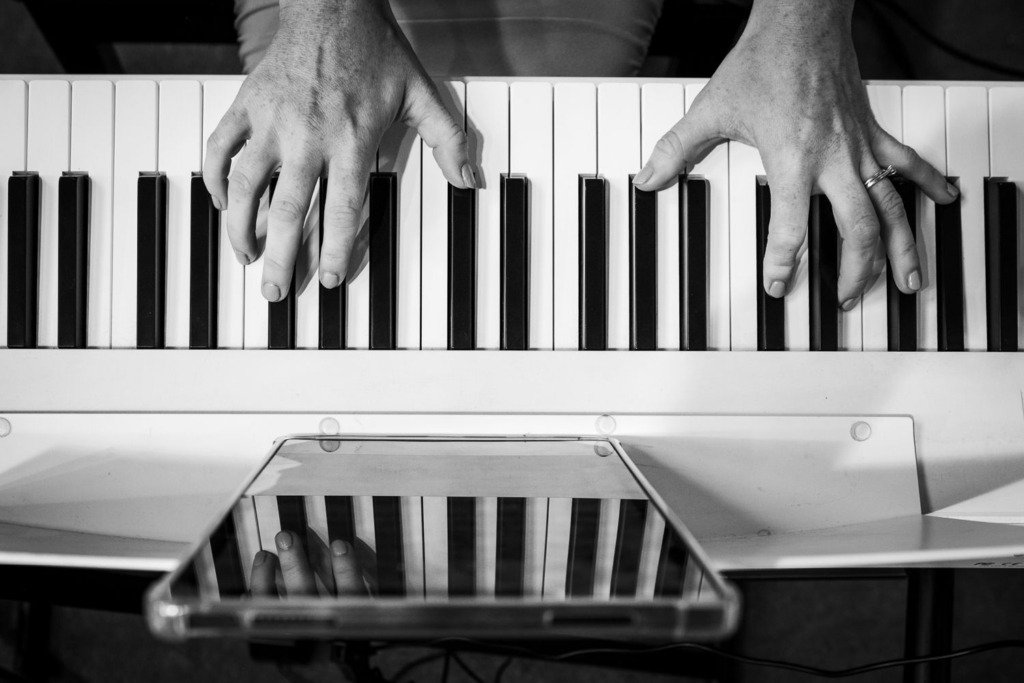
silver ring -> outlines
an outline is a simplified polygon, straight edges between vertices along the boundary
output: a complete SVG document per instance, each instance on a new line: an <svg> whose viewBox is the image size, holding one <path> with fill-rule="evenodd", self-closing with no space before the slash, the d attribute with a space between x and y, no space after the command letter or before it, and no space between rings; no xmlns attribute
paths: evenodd
<svg viewBox="0 0 1024 683"><path fill-rule="evenodd" d="M865 188L869 190L871 188L879 182L896 174L897 172L892 164L887 166L887 167L878 171L866 180L864 182Z"/></svg>

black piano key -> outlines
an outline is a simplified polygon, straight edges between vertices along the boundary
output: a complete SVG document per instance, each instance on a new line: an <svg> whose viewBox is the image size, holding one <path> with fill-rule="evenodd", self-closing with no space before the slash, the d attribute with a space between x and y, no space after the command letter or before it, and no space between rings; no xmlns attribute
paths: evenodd
<svg viewBox="0 0 1024 683"><path fill-rule="evenodd" d="M887 268L887 297L888 351L917 351L917 295L901 293L894 280L892 268ZM897 177L891 180L902 200L910 228L915 238L917 237L916 200L916 186L906 179Z"/></svg>
<svg viewBox="0 0 1024 683"><path fill-rule="evenodd" d="M288 350L296 348L296 285L298 281L293 270L291 285L288 292L283 299L275 302L268 302L268 348L276 350ZM273 204L273 198L280 172L276 172L272 175L269 185L269 203Z"/></svg>
<svg viewBox="0 0 1024 683"><path fill-rule="evenodd" d="M191 178L190 255L189 348L194 349L217 349L220 212L214 207L201 173L193 173Z"/></svg>
<svg viewBox="0 0 1024 683"><path fill-rule="evenodd" d="M580 350L607 350L608 262L607 196L605 179L599 177L580 175L579 180L579 336Z"/></svg>
<svg viewBox="0 0 1024 683"><path fill-rule="evenodd" d="M687 176L680 184L679 200L680 204L680 350L699 351L707 350L708 262L708 233L710 222L710 188L708 179Z"/></svg>
<svg viewBox="0 0 1024 683"><path fill-rule="evenodd" d="M85 348L87 344L87 308L90 180L86 173L74 172L64 172L58 182L58 348Z"/></svg>
<svg viewBox="0 0 1024 683"><path fill-rule="evenodd" d="M657 350L657 193L641 191L633 183L630 175L629 213L630 301L630 349L635 350Z"/></svg>
<svg viewBox="0 0 1024 683"><path fill-rule="evenodd" d="M241 558L239 551L239 539L232 514L228 514L222 522L214 531L210 539L211 550L220 597L240 597L246 594L245 572L247 567L251 566L253 558Z"/></svg>
<svg viewBox="0 0 1024 683"><path fill-rule="evenodd" d="M601 499L583 499L579 498L572 501L566 582L566 595L572 597L589 597L593 595L596 566L596 554L601 508Z"/></svg>
<svg viewBox="0 0 1024 683"><path fill-rule="evenodd" d="M318 345L319 349L332 350L338 350L346 348L346 296L347 288L344 282L331 290L319 284L319 316L318 329L319 341ZM324 232L324 215L327 186L326 179L321 179L319 197L319 247L322 251Z"/></svg>
<svg viewBox="0 0 1024 683"><path fill-rule="evenodd" d="M398 200L397 174L391 173L371 173L369 183L369 343L369 349L387 350L396 348L397 282Z"/></svg>
<svg viewBox="0 0 1024 683"><path fill-rule="evenodd" d="M447 502L448 583L449 596L473 596L476 592L476 499L471 497L449 497Z"/></svg>
<svg viewBox="0 0 1024 683"><path fill-rule="evenodd" d="M501 200L500 250L501 274L501 348L505 350L526 350L529 345L529 272L528 180L525 176L502 174L500 194Z"/></svg>
<svg viewBox="0 0 1024 683"><path fill-rule="evenodd" d="M496 596L522 596L524 591L526 511L526 499L519 497L498 497L497 505L496 556L495 591Z"/></svg>
<svg viewBox="0 0 1024 683"><path fill-rule="evenodd" d="M348 496L325 496L325 507L329 539L325 539L330 543L336 540L341 540L352 545L356 539L352 498Z"/></svg>
<svg viewBox="0 0 1024 683"><path fill-rule="evenodd" d="M1015 352L1019 349L1017 275L1018 271L1017 188L1015 183L1005 178L986 178L985 183L985 235L986 269L987 333L987 347L989 351Z"/></svg>
<svg viewBox="0 0 1024 683"><path fill-rule="evenodd" d="M293 533L305 544L307 535L308 524L305 510L304 497L297 495L281 495L276 497L281 530Z"/></svg>
<svg viewBox="0 0 1024 683"><path fill-rule="evenodd" d="M373 509L374 527L377 561L378 594L384 596L404 596L406 592L403 543L403 531L401 509L401 498L394 496L373 496Z"/></svg>
<svg viewBox="0 0 1024 683"><path fill-rule="evenodd" d="M935 211L936 294L937 302L938 351L965 351L964 328L964 294L960 200L959 196L954 202L944 205L936 204ZM956 184L956 178L948 178L948 182Z"/></svg>
<svg viewBox="0 0 1024 683"><path fill-rule="evenodd" d="M811 351L839 351L839 317L840 313L838 297L839 241L838 230L829 200L824 195L812 197L809 222L808 239L809 318L810 330L809 347Z"/></svg>
<svg viewBox="0 0 1024 683"><path fill-rule="evenodd" d="M14 172L8 182L8 279L7 286L8 308L8 333L7 346L11 348L35 348L37 344L38 304L38 287L40 184L39 175L34 172Z"/></svg>
<svg viewBox="0 0 1024 683"><path fill-rule="evenodd" d="M648 512L648 502L642 499L623 499L620 504L612 570L611 595L619 597L633 597L636 593L645 526Z"/></svg>
<svg viewBox="0 0 1024 683"><path fill-rule="evenodd" d="M758 341L758 351L781 351L785 349L785 312L783 299L771 297L765 290L763 275L763 262L769 231L771 208L771 200L770 189L764 176L756 179L756 269Z"/></svg>
<svg viewBox="0 0 1024 683"><path fill-rule="evenodd" d="M682 540L672 529L667 527L664 533L656 575L654 592L656 597L677 597L682 595L688 560L688 554Z"/></svg>
<svg viewBox="0 0 1024 683"><path fill-rule="evenodd" d="M448 349L453 350L470 350L476 347L476 195L474 189L462 189L449 185L448 190Z"/></svg>
<svg viewBox="0 0 1024 683"><path fill-rule="evenodd" d="M145 173L141 173L138 180L137 265L137 347L141 349L162 349L165 345L166 275L167 179L163 173Z"/></svg>

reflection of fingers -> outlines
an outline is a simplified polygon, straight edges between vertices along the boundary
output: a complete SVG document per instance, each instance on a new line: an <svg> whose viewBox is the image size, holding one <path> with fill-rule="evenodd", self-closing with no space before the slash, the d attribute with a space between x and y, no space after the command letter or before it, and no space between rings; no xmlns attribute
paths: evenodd
<svg viewBox="0 0 1024 683"><path fill-rule="evenodd" d="M958 194L955 188L949 184L941 172L925 160L912 148L899 142L883 131L878 134L874 147L875 155L882 166L892 164L899 173L913 182L929 197L937 203L946 204L954 200Z"/></svg>
<svg viewBox="0 0 1024 683"><path fill-rule="evenodd" d="M893 279L900 291L906 294L911 294L920 289L921 280L919 256L911 228L908 222L907 214L900 195L888 180L883 180L872 187L868 192L874 204L880 220L886 250L891 264Z"/></svg>
<svg viewBox="0 0 1024 683"><path fill-rule="evenodd" d="M254 557L251 573L250 582L251 593L255 596L277 596L278 592L275 581L277 572L279 567L277 558L274 554L267 551L261 550Z"/></svg>
<svg viewBox="0 0 1024 683"><path fill-rule="evenodd" d="M288 531L281 531L275 537L284 582L288 596L307 595L316 595L315 581L307 560L302 541L294 534Z"/></svg>
<svg viewBox="0 0 1024 683"><path fill-rule="evenodd" d="M338 596L351 595L365 595L366 589L355 553L349 544L341 540L336 540L331 543L331 563L334 581Z"/></svg>
<svg viewBox="0 0 1024 683"><path fill-rule="evenodd" d="M322 583L327 595L335 594L335 584L330 551L325 543L312 528L307 528L307 542L309 562L316 576Z"/></svg>

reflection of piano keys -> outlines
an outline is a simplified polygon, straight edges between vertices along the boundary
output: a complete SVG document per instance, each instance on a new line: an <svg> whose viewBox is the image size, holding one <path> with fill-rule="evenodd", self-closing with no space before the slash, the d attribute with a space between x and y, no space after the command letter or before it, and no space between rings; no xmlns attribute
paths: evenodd
<svg viewBox="0 0 1024 683"><path fill-rule="evenodd" d="M215 596L240 595L246 590L253 556L260 548L276 553L274 537L283 529L307 538L307 527L325 544L338 539L370 549L376 555L376 576L368 577L380 596L430 597L540 597L544 599L686 597L699 600L703 573L675 534L666 532L665 521L646 500L581 498L336 496L259 496L243 498L195 558L193 580L198 581L200 592Z"/></svg>

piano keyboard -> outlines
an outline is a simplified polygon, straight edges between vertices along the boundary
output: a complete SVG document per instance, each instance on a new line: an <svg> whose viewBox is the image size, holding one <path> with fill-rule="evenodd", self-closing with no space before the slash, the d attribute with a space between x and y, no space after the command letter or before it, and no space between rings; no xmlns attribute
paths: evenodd
<svg viewBox="0 0 1024 683"><path fill-rule="evenodd" d="M269 305L260 293L262 262L242 267L229 246L224 215L213 209L200 177L206 138L231 103L241 79L0 79L0 220L7 226L0 234L0 345L8 348L769 350L804 351L1017 351L1024 340L1020 186L1024 178L1024 88L1018 85L869 84L870 101L880 124L944 172L962 191L956 203L939 208L908 184L900 188L926 268L923 291L903 296L886 275L847 313L835 300L839 242L827 199L816 198L809 219L809 241L790 294L782 301L763 295L758 274L772 198L757 151L738 142L720 146L675 187L651 194L635 190L630 181L654 145L703 87L698 81L471 80L445 84L462 110L483 174L481 190L449 188L428 150L412 134L388 136L369 184L367 257L341 288L328 290L318 284L316 257L322 237L317 201L310 212L294 288L285 301Z"/></svg>
<svg viewBox="0 0 1024 683"><path fill-rule="evenodd" d="M704 575L697 562L688 562L688 552L675 534L666 533L665 520L642 499L484 497L317 496L259 495L242 498L195 556L187 584L212 597L240 597L248 590L253 556L262 549L277 554L274 536L284 529L305 539L309 529L326 545L338 539L369 549L375 561L361 568L374 596L436 598L473 597L532 597L547 600L606 598L700 597Z"/></svg>

